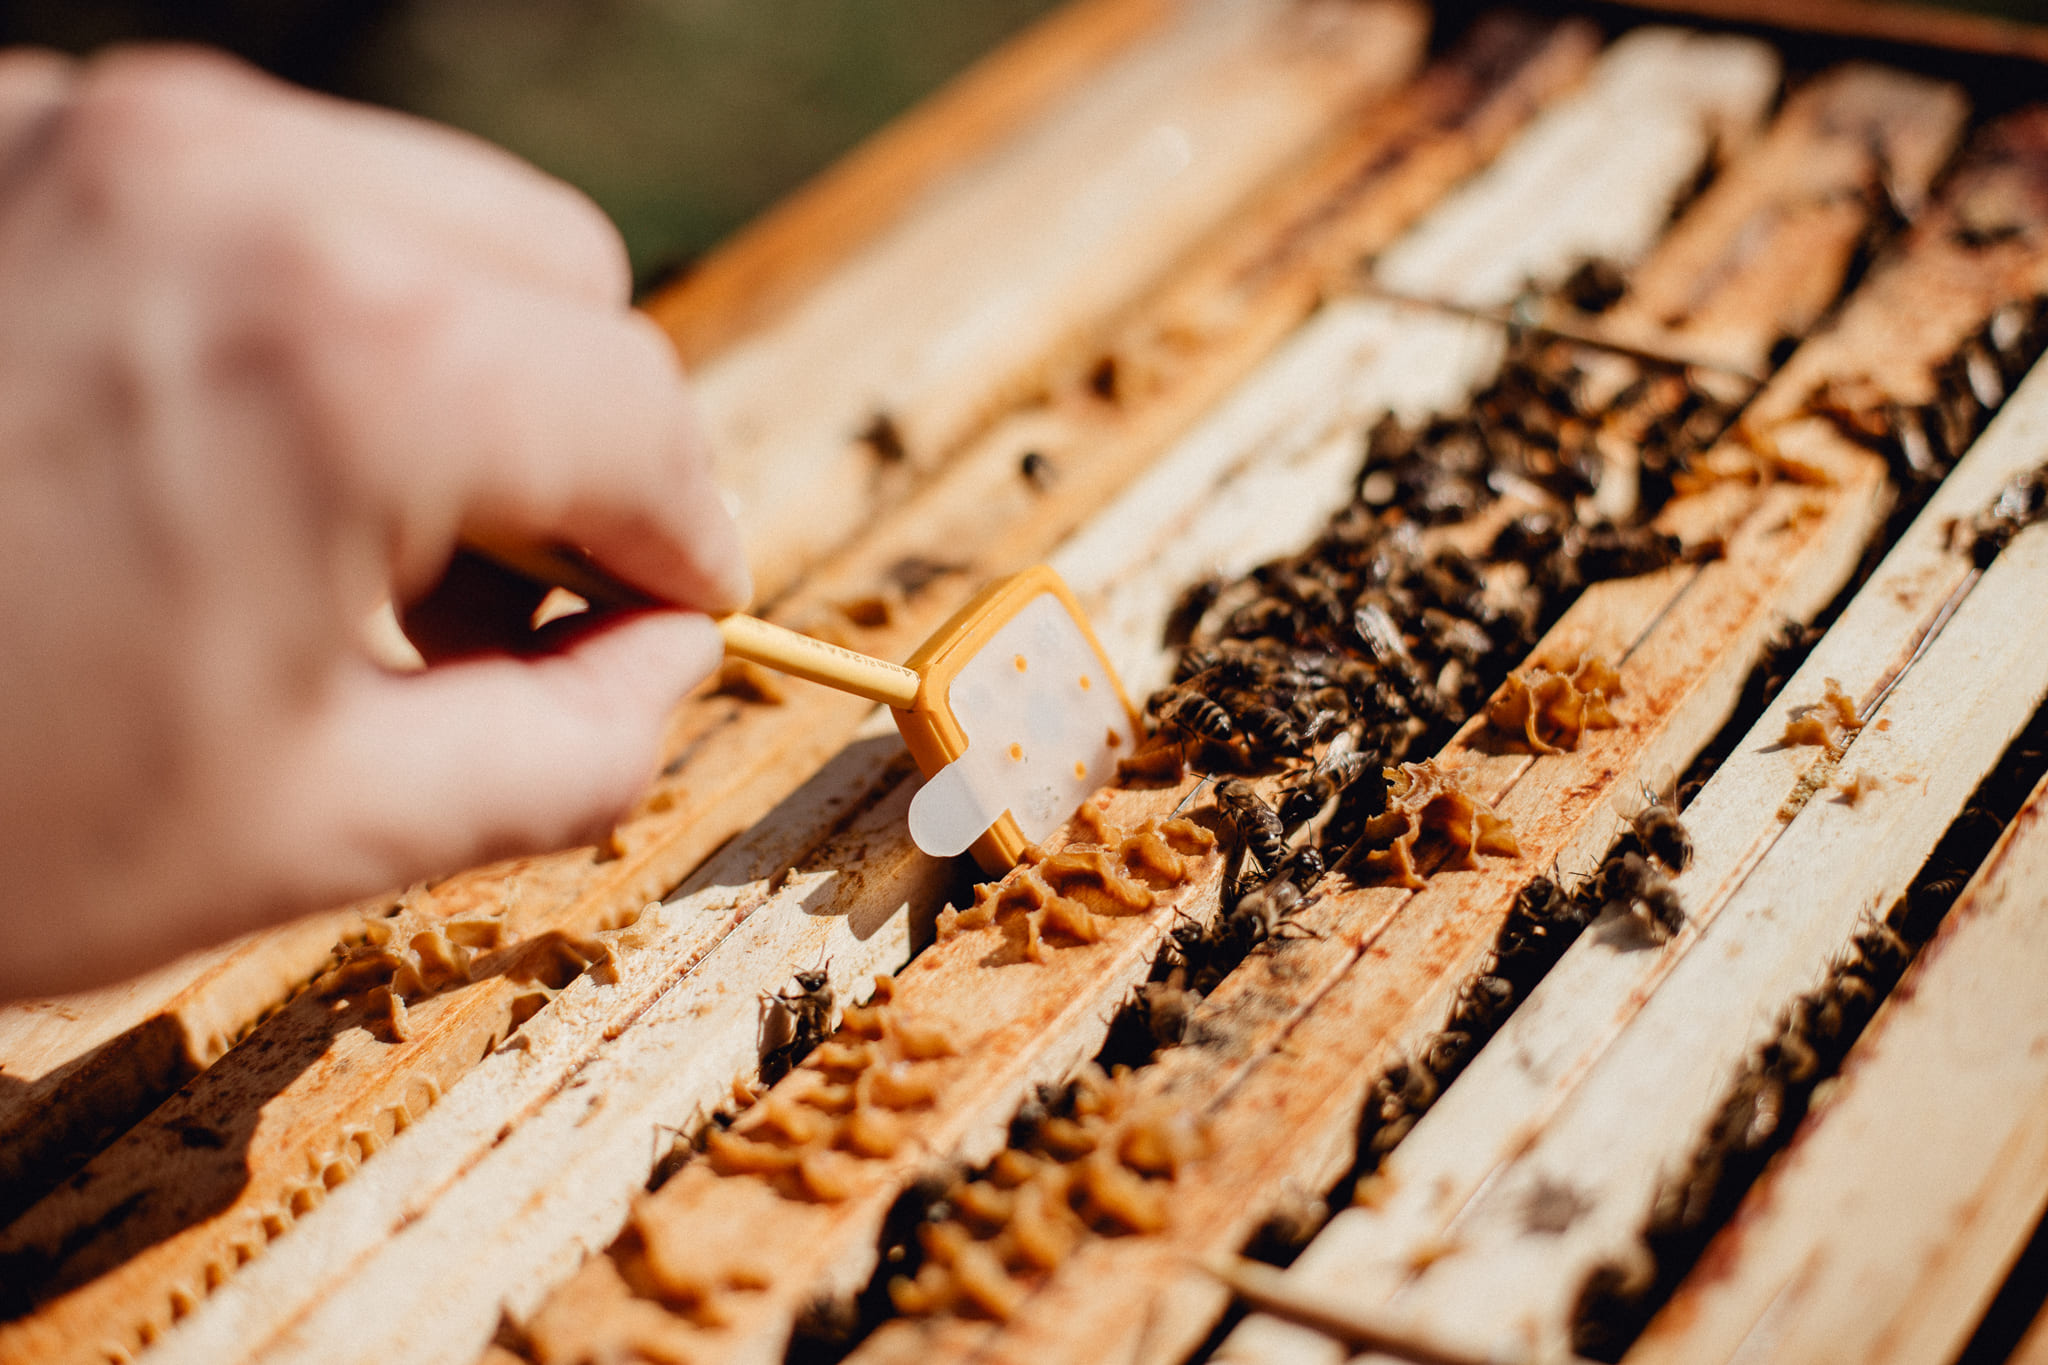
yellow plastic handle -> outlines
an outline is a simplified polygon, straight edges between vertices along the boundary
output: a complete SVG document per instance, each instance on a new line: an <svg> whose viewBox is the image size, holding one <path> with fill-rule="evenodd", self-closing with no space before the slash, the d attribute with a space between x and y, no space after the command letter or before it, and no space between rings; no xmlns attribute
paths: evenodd
<svg viewBox="0 0 2048 1365"><path fill-rule="evenodd" d="M831 644L744 614L736 613L718 619L728 654L903 710L914 707L921 678L916 671Z"/></svg>
<svg viewBox="0 0 2048 1365"><path fill-rule="evenodd" d="M719 618L718 623L728 654L900 709L913 707L921 678L916 671L804 635L740 612ZM586 556L569 546L490 542L471 537L465 548L536 582L564 588L597 607L653 605L653 598L609 575Z"/></svg>

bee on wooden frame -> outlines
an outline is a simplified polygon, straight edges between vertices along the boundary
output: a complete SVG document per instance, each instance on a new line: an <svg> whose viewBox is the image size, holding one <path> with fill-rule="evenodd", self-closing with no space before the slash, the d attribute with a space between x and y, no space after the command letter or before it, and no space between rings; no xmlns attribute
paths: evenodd
<svg viewBox="0 0 2048 1365"><path fill-rule="evenodd" d="M1236 829L1245 848L1257 861L1262 871L1270 876L1276 872L1286 855L1284 832L1281 818L1246 780L1239 778L1231 778L1218 783L1215 789L1216 804Z"/></svg>
<svg viewBox="0 0 2048 1365"><path fill-rule="evenodd" d="M1295 827L1321 819L1326 820L1340 797L1369 770L1383 765L1377 756L1359 749L1355 732L1347 730L1338 733L1322 755L1300 778L1285 788L1281 795L1279 817L1285 827Z"/></svg>
<svg viewBox="0 0 2048 1365"><path fill-rule="evenodd" d="M1628 819L1629 826L1644 850L1667 870L1674 873L1682 872L1689 866L1693 856L1691 839L1672 807L1661 799L1656 791L1646 783L1643 787L1644 806Z"/></svg>
<svg viewBox="0 0 2048 1365"><path fill-rule="evenodd" d="M1244 895L1224 915L1221 926L1223 938L1247 952L1268 942L1288 937L1316 937L1315 933L1300 924L1297 917L1309 902L1296 881L1287 876L1275 876L1269 881Z"/></svg>
<svg viewBox="0 0 2048 1365"><path fill-rule="evenodd" d="M1197 692L1183 688L1168 692L1156 712L1161 723L1179 731L1190 738L1211 740L1225 744L1235 735L1236 727L1229 713L1214 700Z"/></svg>
<svg viewBox="0 0 2048 1365"><path fill-rule="evenodd" d="M1199 993L1185 987L1186 971L1185 967L1175 967L1164 981L1146 982L1136 988L1129 1008L1153 1043L1155 1050L1179 1045L1187 1036L1194 1010L1201 1000Z"/></svg>
<svg viewBox="0 0 2048 1365"><path fill-rule="evenodd" d="M1595 901L1604 909L1618 910L1634 916L1656 942L1666 941L1683 928L1686 917L1678 895L1667 879L1642 855L1630 850L1604 862L1595 874L1591 889Z"/></svg>
<svg viewBox="0 0 2048 1365"><path fill-rule="evenodd" d="M796 971L794 975L795 993L786 988L780 992L764 995L765 1001L788 1016L789 1037L769 1051L762 1063L763 1080L772 1085L828 1037L835 996L826 967Z"/></svg>

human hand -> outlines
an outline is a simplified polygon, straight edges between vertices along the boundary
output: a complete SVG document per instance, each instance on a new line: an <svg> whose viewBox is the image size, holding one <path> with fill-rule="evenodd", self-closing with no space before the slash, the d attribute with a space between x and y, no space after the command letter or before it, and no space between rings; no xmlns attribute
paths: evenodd
<svg viewBox="0 0 2048 1365"><path fill-rule="evenodd" d="M560 846L603 827L650 776L665 714L721 657L709 613L743 606L750 590L737 536L719 501L672 350L654 325L628 308L629 275L619 237L593 204L505 154L446 129L292 90L226 58L178 49L135 49L76 63L39 51L0 52L0 748L0 999L100 982L259 923L510 853ZM469 571L443 579L459 536L580 544L609 571L679 609L593 615L527 631L533 598ZM385 599L401 602L431 667L399 675L372 662L361 627Z"/></svg>

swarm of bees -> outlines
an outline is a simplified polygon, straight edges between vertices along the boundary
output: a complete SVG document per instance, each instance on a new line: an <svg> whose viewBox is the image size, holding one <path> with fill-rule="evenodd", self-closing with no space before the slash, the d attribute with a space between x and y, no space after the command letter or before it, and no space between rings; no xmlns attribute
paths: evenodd
<svg viewBox="0 0 2048 1365"><path fill-rule="evenodd" d="M1359 1173L1368 1176L1405 1137L1442 1091L1599 912L1586 883L1576 895L1566 890L1555 876L1537 876L1522 887L1486 958L1457 985L1444 1027L1424 1041L1413 1056L1394 1065L1377 1079L1362 1116Z"/></svg>
<svg viewBox="0 0 2048 1365"><path fill-rule="evenodd" d="M1910 945L1887 921L1872 918L1864 925L1818 987L1796 998L1781 1016L1773 1036L1753 1051L1686 1165L1665 1179L1657 1193L1637 1256L1596 1267L1583 1286L1574 1312L1574 1349L1592 1360L1618 1360L1665 1294L1696 1258L1706 1240L1797 1125L1818 1082L1833 1073L1911 957Z"/></svg>
<svg viewBox="0 0 2048 1365"><path fill-rule="evenodd" d="M1305 551L1266 563L1234 582L1214 577L1190 585L1168 617L1168 641L1182 647L1171 680L1146 705L1156 733L1130 771L1175 776L1186 763L1220 775L1212 800L1236 835L1232 876L1215 922L1177 933L1170 959L1194 991L1206 992L1247 953L1274 939L1305 932L1299 917L1329 869L1365 875L1417 832L1389 815L1388 775L1414 751L1434 748L1481 707L1574 595L1592 582L1655 571L1689 556L1685 546L1647 524L1689 462L1725 430L1741 395L1715 395L1683 369L1643 363L1626 383L1594 384L1571 343L1521 332L1496 380L1462 413L1410 427L1389 415L1371 429L1356 495ZM1618 436L1640 452L1639 495L1631 519L1619 523L1590 511L1606 463L1599 444ZM1614 905L1639 907L1651 924L1674 925L1683 919L1657 868L1641 856L1601 884ZM1476 554L1429 530L1468 519L1510 495L1526 505ZM1278 787L1245 776L1280 769Z"/></svg>
<svg viewBox="0 0 2048 1365"><path fill-rule="evenodd" d="M1653 942L1666 942L1684 927L1686 916L1678 894L1668 878L1689 867L1693 854L1691 839L1671 807L1646 787L1643 807L1628 819L1628 832L1595 871L1582 892L1594 913L1611 912L1631 917Z"/></svg>

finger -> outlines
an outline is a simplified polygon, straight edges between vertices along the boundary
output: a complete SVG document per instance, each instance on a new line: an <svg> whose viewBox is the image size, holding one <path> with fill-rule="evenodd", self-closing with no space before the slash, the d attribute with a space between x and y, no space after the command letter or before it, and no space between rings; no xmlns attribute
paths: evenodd
<svg viewBox="0 0 2048 1365"><path fill-rule="evenodd" d="M290 806L305 813L307 847L334 849L328 865L358 871L357 885L382 886L510 855L563 847L599 836L653 776L662 724L681 696L715 667L722 652L716 628L701 615L644 611L589 627L567 651L533 662L493 659L448 665L406 677L366 673L352 683L315 753L297 767L305 790Z"/></svg>
<svg viewBox="0 0 2048 1365"><path fill-rule="evenodd" d="M208 159L210 173L232 175L240 189L217 188L220 199L269 201L282 221L301 229L329 213L376 218L394 223L458 260L594 304L623 307L630 297L630 268L618 230L586 195L480 138L412 116L297 89L223 53L168 45L115 48L86 62L75 86L70 113L89 147L113 143L112 156L142 160L119 177L144 201L152 194L149 162L174 175L186 160Z"/></svg>
<svg viewBox="0 0 2048 1365"><path fill-rule="evenodd" d="M706 451L673 350L654 323L636 314L614 314L484 280L443 277L387 308L322 308L323 326L310 341L310 365L320 408L344 428L398 520L395 557L400 598L419 597L442 570L460 531L483 533L491 543L567 541L587 549L606 569L659 600L715 613L739 608L751 595L741 541L709 472Z"/></svg>
<svg viewBox="0 0 2048 1365"><path fill-rule="evenodd" d="M423 597L401 608L400 621L405 633L430 665L491 653L525 654L536 650L532 619L549 589L473 554L457 553L440 581Z"/></svg>

